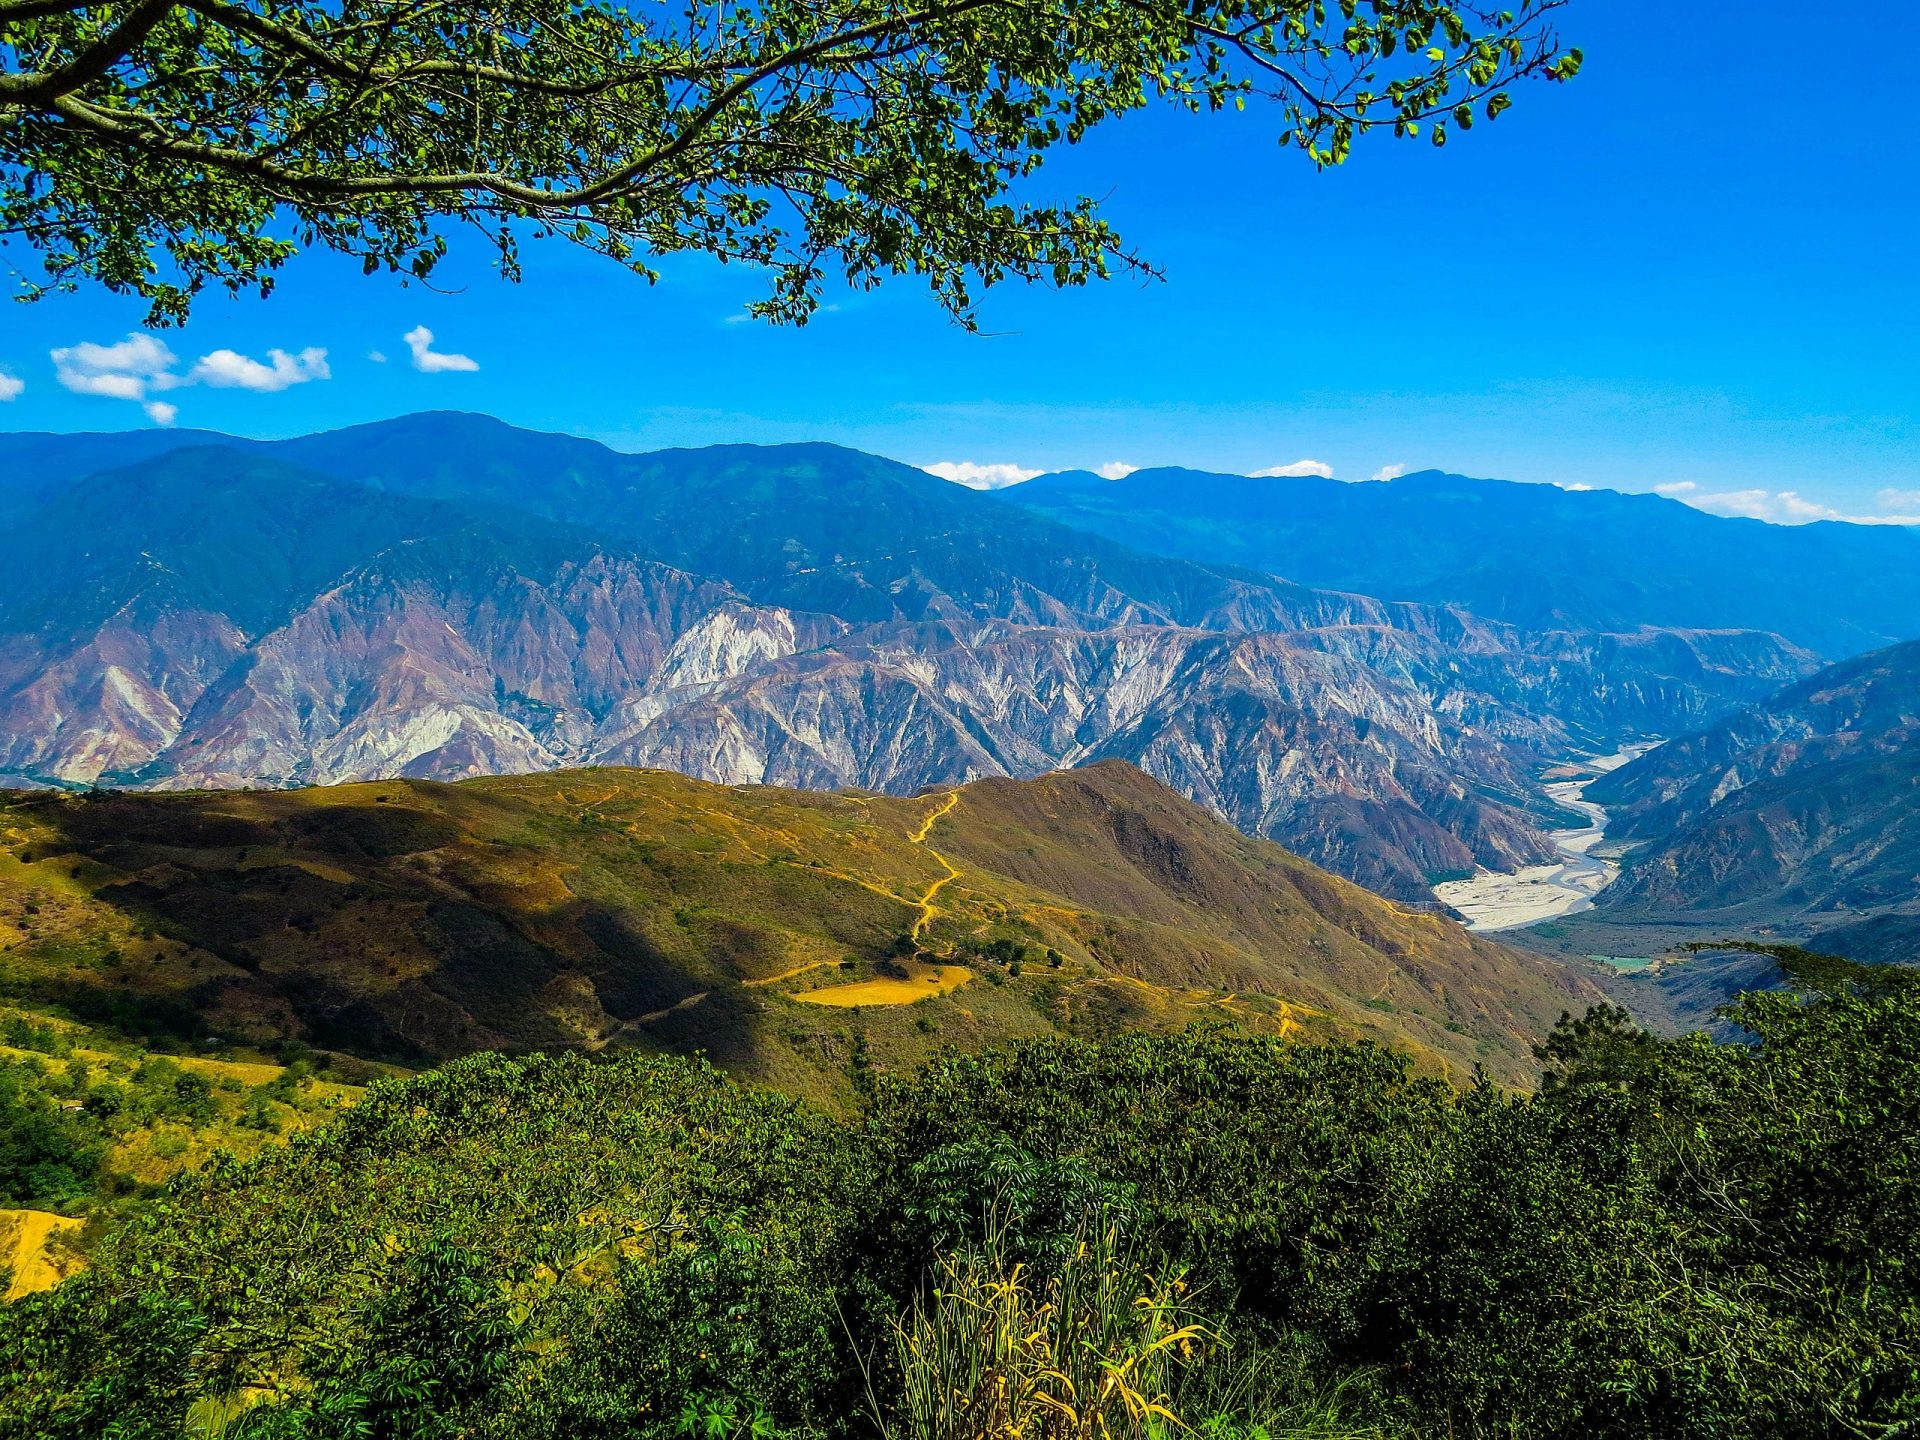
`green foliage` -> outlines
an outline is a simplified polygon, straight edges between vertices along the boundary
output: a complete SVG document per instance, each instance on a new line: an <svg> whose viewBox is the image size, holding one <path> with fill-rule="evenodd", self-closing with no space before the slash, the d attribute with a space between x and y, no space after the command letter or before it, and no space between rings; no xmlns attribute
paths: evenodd
<svg viewBox="0 0 1920 1440"><path fill-rule="evenodd" d="M1047 1274L1056 1271L1083 1241L1090 1216L1102 1216L1101 1228L1130 1229L1136 1216L1129 1188L1102 1179L1075 1156L1043 1160L1019 1148L1004 1136L960 1141L939 1148L913 1164L901 1212L909 1226L908 1256L916 1265L932 1252L991 1242L996 1253Z"/></svg>
<svg viewBox="0 0 1920 1440"><path fill-rule="evenodd" d="M1639 1027L1625 1009L1602 1004L1577 1017L1564 1014L1553 1032L1533 1052L1544 1065L1542 1089L1551 1094L1576 1081L1584 1086L1602 1083L1630 1087L1644 1079L1662 1063L1662 1051L1656 1039Z"/></svg>
<svg viewBox="0 0 1920 1440"><path fill-rule="evenodd" d="M193 1305L137 1278L115 1281L85 1272L54 1290L0 1307L0 1436L8 1440L160 1440L177 1435L192 1397L191 1374L184 1362L204 1329L204 1319Z"/></svg>
<svg viewBox="0 0 1920 1440"><path fill-rule="evenodd" d="M100 1131L81 1114L65 1108L43 1067L0 1058L0 1205L64 1210L85 1197L105 1152Z"/></svg>
<svg viewBox="0 0 1920 1440"><path fill-rule="evenodd" d="M1102 1044L1047 1039L980 1056L944 1056L911 1079L885 1084L872 1113L871 1128L888 1163L901 1169L956 1144L1004 1141L1045 1163L1073 1163L1133 1196L1142 1217L1213 1295L1236 1296L1263 1327L1298 1327L1333 1341L1352 1335L1361 1322L1358 1297L1382 1264L1398 1220L1410 1209L1451 1124L1452 1096L1442 1083L1413 1076L1405 1055L1372 1045L1306 1046L1220 1031L1192 1031L1177 1037L1124 1036Z"/></svg>
<svg viewBox="0 0 1920 1440"><path fill-rule="evenodd" d="M351 1343L316 1346L307 1371L312 1383L283 1404L261 1406L245 1411L228 1433L251 1440L348 1440L369 1435L401 1440L451 1440L483 1425L514 1369L522 1331L503 1294L479 1256L436 1238L400 1259L362 1317L364 1328Z"/></svg>
<svg viewBox="0 0 1920 1440"><path fill-rule="evenodd" d="M1016 968L1033 953L1026 942L1009 936L1000 936L989 939L966 938L956 944L954 953L958 956L1006 966L1018 973ZM1044 953L1054 960L1059 960L1058 952L1050 949Z"/></svg>
<svg viewBox="0 0 1920 1440"><path fill-rule="evenodd" d="M251 1088L224 1077L219 1086L177 1061L119 1045L107 1051L82 1046L114 1044L76 1028L17 1014L5 1020L9 1037L34 1041L35 1053L19 1058L0 1055L0 1207L24 1207L74 1214L96 1210L144 1188L135 1175L142 1161L179 1161L196 1145L211 1141L232 1147L235 1129L276 1136L297 1120L308 1120L329 1105L325 1097L303 1093L292 1072Z"/></svg>
<svg viewBox="0 0 1920 1440"><path fill-rule="evenodd" d="M56 1026L40 1022L27 1015L16 1013L0 1017L0 1043L13 1048L35 1051L60 1058L70 1053L72 1046L65 1033Z"/></svg>
<svg viewBox="0 0 1920 1440"><path fill-rule="evenodd" d="M570 1365L549 1382L568 1396L568 1404L553 1408L556 1436L593 1433L593 1423L610 1423L627 1408L673 1420L676 1433L687 1434L690 1405L698 1411L701 1438L722 1427L728 1436L821 1427L854 1398L843 1317L835 1291L844 1287L848 1313L859 1312L856 1291L791 1241L732 1217L705 1220L696 1243L679 1246L658 1260L633 1258L622 1269L619 1300L604 1321L591 1353L575 1349Z"/></svg>
<svg viewBox="0 0 1920 1440"><path fill-rule="evenodd" d="M1568 1037L1554 1089L1531 1101L1478 1092L1465 1102L1466 1121L1409 1233L1407 1249L1381 1300L1420 1400L1462 1432L1722 1437L1851 1434L1920 1417L1920 1278L1912 1226L1920 1200L1920 1164L1910 1140L1920 1132L1920 1004L1905 994L1746 997L1732 1013L1755 1043L1717 1046L1697 1036L1666 1044L1624 1037L1611 1017Z"/></svg>
<svg viewBox="0 0 1920 1440"><path fill-rule="evenodd" d="M860 1287L847 1281L847 1224L862 1184L847 1131L785 1099L742 1091L706 1065L675 1060L508 1059L483 1054L404 1084L379 1085L324 1135L301 1137L250 1162L222 1160L152 1203L96 1249L86 1288L29 1298L0 1311L0 1349L47 1331L67 1336L57 1384L21 1384L0 1397L0 1435L37 1433L84 1392L117 1393L121 1317L163 1299L180 1310L179 1346L143 1349L145 1404L158 1431L180 1424L189 1410L241 1411L233 1433L274 1437L667 1435L690 1394L732 1394L789 1424L819 1424L857 1393L837 1343L843 1329L835 1294L854 1303Z"/></svg>
<svg viewBox="0 0 1920 1440"><path fill-rule="evenodd" d="M1549 1081L1537 1094L1452 1088L1411 1074L1405 1057L1365 1044L1296 1045L1217 1029L1101 1042L1042 1040L874 1079L868 1115L851 1126L679 1059L469 1058L409 1082L380 1085L329 1130L181 1182L94 1247L91 1270L54 1291L0 1307L0 1437L209 1433L261 1437L763 1437L868 1433L923 1437L1164 1433L1168 1414L1218 1440L1449 1435L1464 1440L1729 1440L1898 1434L1920 1420L1920 989L1885 982L1745 997L1732 1013L1743 1040L1656 1040L1605 1008L1565 1022L1541 1046Z"/></svg>
<svg viewBox="0 0 1920 1440"><path fill-rule="evenodd" d="M1920 988L1920 970L1900 965L1868 965L1790 944L1769 944L1740 940L1713 942L1685 942L1676 948L1683 953L1727 951L1769 956L1776 960L1785 979L1797 988L1821 994L1874 993Z"/></svg>
<svg viewBox="0 0 1920 1440"><path fill-rule="evenodd" d="M1284 141L1321 166L1343 161L1358 136L1377 129L1434 140L1504 111L1516 80L1571 78L1580 52L1559 50L1547 20L1563 0L1521 0L1507 13L1441 0L1290 0L1275 6L1232 0L1020 0L1016 3L769 0L628 8L598 0L561 7L509 0L475 13L401 0L131 0L107 7L74 0L0 0L0 229L37 253L54 288L85 280L147 299L151 324L180 322L202 288L270 290L275 270L301 248L330 247L377 269L425 279L446 254L450 223L477 227L515 276L524 234L562 237L653 276L652 258L691 249L769 269L772 288L753 310L772 319L805 321L831 268L862 287L889 275L919 275L949 312L971 323L974 287L1012 277L1074 286L1121 266L1142 268L1088 198L1036 206L1018 193L1050 149L1154 100L1203 111L1264 100Z"/></svg>

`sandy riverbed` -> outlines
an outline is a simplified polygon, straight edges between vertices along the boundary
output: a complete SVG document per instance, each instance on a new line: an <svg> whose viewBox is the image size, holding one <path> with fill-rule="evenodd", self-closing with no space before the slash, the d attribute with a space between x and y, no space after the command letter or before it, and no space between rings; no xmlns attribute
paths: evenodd
<svg viewBox="0 0 1920 1440"><path fill-rule="evenodd" d="M1591 781L1652 749L1654 742L1633 745L1611 755L1579 758L1561 767L1570 777L1546 785L1546 791L1556 802L1589 816L1588 825L1549 833L1560 855L1556 861L1507 874L1482 870L1471 878L1435 886L1435 895L1465 917L1469 928L1482 932L1519 928L1591 908L1594 896L1614 879L1619 866L1610 858L1597 853L1608 820L1605 808L1583 797Z"/></svg>

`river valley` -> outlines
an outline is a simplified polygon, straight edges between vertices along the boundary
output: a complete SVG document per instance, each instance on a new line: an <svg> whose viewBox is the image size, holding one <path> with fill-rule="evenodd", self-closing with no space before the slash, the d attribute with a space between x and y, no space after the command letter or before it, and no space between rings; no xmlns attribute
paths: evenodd
<svg viewBox="0 0 1920 1440"><path fill-rule="evenodd" d="M1591 781L1649 751L1658 741L1632 745L1610 755L1579 757L1557 768L1562 777L1547 783L1546 792L1557 802L1588 817L1587 825L1549 833L1560 855L1555 861L1509 873L1482 871L1472 877L1435 886L1436 896L1463 916L1470 930L1495 931L1519 928L1585 910L1618 872L1616 860L1599 852L1607 820L1605 808L1584 798Z"/></svg>

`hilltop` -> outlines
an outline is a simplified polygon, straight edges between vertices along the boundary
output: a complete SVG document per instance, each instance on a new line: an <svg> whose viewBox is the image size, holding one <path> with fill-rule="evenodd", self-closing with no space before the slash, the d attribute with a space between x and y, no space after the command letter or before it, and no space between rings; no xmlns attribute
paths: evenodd
<svg viewBox="0 0 1920 1440"><path fill-rule="evenodd" d="M445 783L405 780L288 791L0 796L0 982L8 999L153 1036L267 1043L284 1040L417 1067L483 1049L703 1051L736 1074L801 1093L845 1100L868 1067L904 1068L948 1041L969 1048L1012 1036L1173 1028L1206 1016L1283 1034L1370 1036L1409 1047L1428 1068L1463 1078L1476 1062L1512 1083L1531 1079L1530 1044L1562 1013L1598 998L1576 972L1485 940L1438 916L1385 901L1265 841L1248 838L1129 765L1113 762L1024 782L991 779L910 798L715 785L660 771L593 769Z"/></svg>

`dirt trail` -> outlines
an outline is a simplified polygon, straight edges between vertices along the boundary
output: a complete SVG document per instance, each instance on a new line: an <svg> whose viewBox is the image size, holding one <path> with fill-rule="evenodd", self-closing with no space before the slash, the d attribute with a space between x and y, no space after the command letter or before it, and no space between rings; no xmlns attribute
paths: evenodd
<svg viewBox="0 0 1920 1440"><path fill-rule="evenodd" d="M958 790L949 793L941 806L929 814L910 838L912 843L921 847L947 871L945 875L933 881L919 902L919 913L910 932L916 944L939 911L934 902L935 897L942 888L959 876L960 872L945 856L925 843L934 824L957 806L960 797Z"/></svg>
<svg viewBox="0 0 1920 1440"><path fill-rule="evenodd" d="M656 1023L677 1012L689 1009L703 1002L711 992L701 991L686 996L671 1006L641 1015L621 1029L630 1029L633 1025Z"/></svg>
<svg viewBox="0 0 1920 1440"><path fill-rule="evenodd" d="M909 838L915 845L923 845L934 823L952 811L957 805L960 797L957 790L946 795L944 804L928 815L919 827Z"/></svg>
<svg viewBox="0 0 1920 1440"><path fill-rule="evenodd" d="M745 988L756 988L770 986L813 970L837 966L841 962L833 960L819 960L806 962L771 976L744 980L740 982Z"/></svg>
<svg viewBox="0 0 1920 1440"><path fill-rule="evenodd" d="M933 995L946 995L972 980L972 972L965 966L922 963L926 952L917 949L915 959L908 964L908 979L883 977L805 992L790 997L804 1003L840 1007L910 1004ZM925 843L935 823L954 809L961 796L954 790L908 836L910 843L922 847L947 873L933 880L918 901L918 913L909 933L917 948L931 921L941 912L935 900L939 892L962 873L945 856Z"/></svg>

